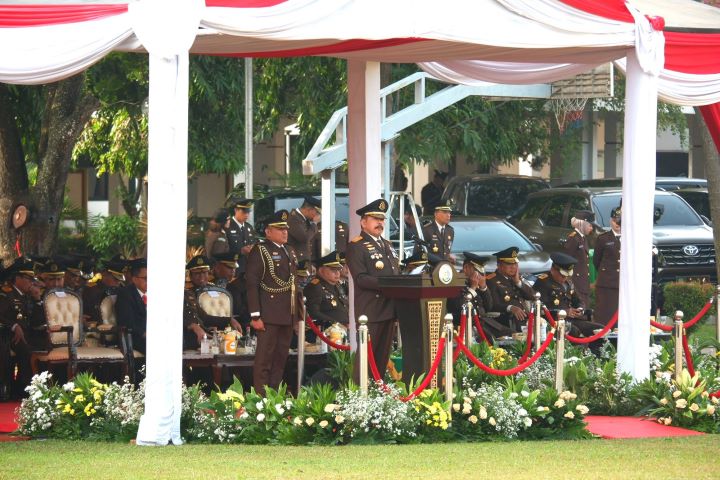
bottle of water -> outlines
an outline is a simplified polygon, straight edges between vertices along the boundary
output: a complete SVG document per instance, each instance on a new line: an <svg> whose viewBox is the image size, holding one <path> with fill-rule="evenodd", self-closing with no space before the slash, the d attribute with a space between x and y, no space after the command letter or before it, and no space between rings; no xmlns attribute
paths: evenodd
<svg viewBox="0 0 720 480"><path fill-rule="evenodd" d="M213 338L210 347L210 353L213 355L218 355L220 352L220 344L217 332L216 330L213 335Z"/></svg>
<svg viewBox="0 0 720 480"><path fill-rule="evenodd" d="M210 342L208 338L207 339L207 334L205 334L201 342L200 349L200 353L203 354L209 354L210 352Z"/></svg>

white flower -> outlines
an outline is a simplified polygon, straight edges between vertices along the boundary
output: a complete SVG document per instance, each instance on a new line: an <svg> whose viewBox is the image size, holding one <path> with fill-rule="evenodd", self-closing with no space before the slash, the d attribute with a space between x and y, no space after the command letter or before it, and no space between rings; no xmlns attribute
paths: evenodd
<svg viewBox="0 0 720 480"><path fill-rule="evenodd" d="M328 425L328 421L326 420L321 420L323 421L319 422L319 426L322 428L326 428Z"/></svg>
<svg viewBox="0 0 720 480"><path fill-rule="evenodd" d="M689 408L689 410L693 412L697 412L699 409L699 405L695 403L693 403Z"/></svg>
<svg viewBox="0 0 720 480"><path fill-rule="evenodd" d="M477 394L474 390L470 389L468 392L468 396L471 398L475 398L477 395Z"/></svg>
<svg viewBox="0 0 720 480"><path fill-rule="evenodd" d="M312 417L308 417L305 421L305 422L308 426L312 426L315 422L315 421Z"/></svg>
<svg viewBox="0 0 720 480"><path fill-rule="evenodd" d="M490 417L488 421L492 426L496 426L497 423L494 417Z"/></svg>
<svg viewBox="0 0 720 480"><path fill-rule="evenodd" d="M516 399L518 396L519 395L515 392L511 392L509 396L510 399Z"/></svg>
<svg viewBox="0 0 720 480"><path fill-rule="evenodd" d="M345 418L341 415L336 415L335 418L335 422L339 424L342 424L344 422Z"/></svg>
<svg viewBox="0 0 720 480"><path fill-rule="evenodd" d="M565 406L565 401L561 398L554 403L554 407L561 408Z"/></svg>
<svg viewBox="0 0 720 480"><path fill-rule="evenodd" d="M520 408L518 411L518 415L523 416L527 416L528 414L528 413L524 408Z"/></svg>
<svg viewBox="0 0 720 480"><path fill-rule="evenodd" d="M281 415L285 413L285 408L284 410L283 404L276 404L275 407L276 411Z"/></svg>
<svg viewBox="0 0 720 480"><path fill-rule="evenodd" d="M468 403L467 403L463 405L462 413L466 415L471 413L472 406Z"/></svg>
<svg viewBox="0 0 720 480"><path fill-rule="evenodd" d="M666 398L662 398L659 402L663 406L668 404L668 400Z"/></svg>
<svg viewBox="0 0 720 480"><path fill-rule="evenodd" d="M479 410L479 413L480 419L487 419L488 413L487 415L487 411L485 407L481 406Z"/></svg>
<svg viewBox="0 0 720 480"><path fill-rule="evenodd" d="M583 405L578 405L576 408L576 409L580 414L585 415L589 412L589 410L587 406Z"/></svg>
<svg viewBox="0 0 720 480"><path fill-rule="evenodd" d="M526 417L522 419L525 426L526 427L530 427L532 424L532 420L530 417Z"/></svg>
<svg viewBox="0 0 720 480"><path fill-rule="evenodd" d="M262 401L260 401L256 402L256 405L255 405L258 410L262 410L264 406L264 405Z"/></svg>
<svg viewBox="0 0 720 480"><path fill-rule="evenodd" d="M455 412L459 412L461 408L460 404L458 403L454 403L452 406L452 407Z"/></svg>
<svg viewBox="0 0 720 480"><path fill-rule="evenodd" d="M262 413L259 413L256 418L258 422L260 422L264 421L265 417L266 416Z"/></svg>
<svg viewBox="0 0 720 480"><path fill-rule="evenodd" d="M678 390L674 391L672 395L674 397L672 398L677 398L682 395L682 392Z"/></svg>
<svg viewBox="0 0 720 480"><path fill-rule="evenodd" d="M528 391L523 390L522 392L521 390L521 394L523 398L528 398L530 394Z"/></svg>
<svg viewBox="0 0 720 480"><path fill-rule="evenodd" d="M473 424L476 424L478 421L478 417L474 415L470 415L472 416L468 417L468 421Z"/></svg>
<svg viewBox="0 0 720 480"><path fill-rule="evenodd" d="M324 412L327 413L331 413L340 408L339 405L330 403L331 404L327 404L324 408Z"/></svg>
<svg viewBox="0 0 720 480"><path fill-rule="evenodd" d="M249 415L246 410L245 412L243 412L240 416L241 419L245 419L249 417Z"/></svg>
<svg viewBox="0 0 720 480"><path fill-rule="evenodd" d="M707 416L708 415L712 415L714 414L716 409L714 405L708 405L706 409Z"/></svg>
<svg viewBox="0 0 720 480"><path fill-rule="evenodd" d="M565 413L564 416L565 417L569 419L574 419L575 416L573 412L571 411L569 411Z"/></svg>
<svg viewBox="0 0 720 480"><path fill-rule="evenodd" d="M292 401L290 400L286 400L285 403L285 407L288 409L292 407Z"/></svg>
<svg viewBox="0 0 720 480"><path fill-rule="evenodd" d="M677 399L675 403L676 408L681 409L685 409L683 408L687 407L687 400L685 399Z"/></svg>
<svg viewBox="0 0 720 480"><path fill-rule="evenodd" d="M664 425L668 426L671 425L672 422L672 418L670 417L666 417L664 420Z"/></svg>
<svg viewBox="0 0 720 480"><path fill-rule="evenodd" d="M72 391L75 387L74 383L72 381L63 385L63 389L66 391Z"/></svg>
<svg viewBox="0 0 720 480"><path fill-rule="evenodd" d="M302 425L303 422L302 417L298 417L300 416L296 417L295 417L293 421L294 425L298 426Z"/></svg>

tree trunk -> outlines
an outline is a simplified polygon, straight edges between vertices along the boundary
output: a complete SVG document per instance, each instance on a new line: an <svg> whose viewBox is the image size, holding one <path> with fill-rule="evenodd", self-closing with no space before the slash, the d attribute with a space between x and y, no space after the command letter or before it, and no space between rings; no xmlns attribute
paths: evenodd
<svg viewBox="0 0 720 480"><path fill-rule="evenodd" d="M718 262L718 252L720 252L720 156L718 149L713 140L699 108L695 108L695 114L698 120L699 125L702 138L702 143L705 155L705 171L708 184L708 192L711 214L713 221L714 244L716 255L716 271L720 280L720 265Z"/></svg>
<svg viewBox="0 0 720 480"><path fill-rule="evenodd" d="M63 206L67 177L71 162L72 151L78 138L90 116L99 104L95 98L85 92L85 75L83 73L48 86L38 156L39 161L37 181L31 192L33 216L33 220L24 232L22 242L24 254L52 255L57 240L59 221Z"/></svg>

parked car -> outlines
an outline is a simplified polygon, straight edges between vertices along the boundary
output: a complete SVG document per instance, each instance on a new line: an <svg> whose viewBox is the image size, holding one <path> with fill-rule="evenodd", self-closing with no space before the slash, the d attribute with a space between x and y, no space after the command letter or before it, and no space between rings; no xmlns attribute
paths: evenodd
<svg viewBox="0 0 720 480"><path fill-rule="evenodd" d="M703 219L707 224L711 225L712 218L709 204L708 189L706 188L684 188L674 191L675 193L683 198Z"/></svg>
<svg viewBox="0 0 720 480"><path fill-rule="evenodd" d="M715 253L712 230L684 199L673 193L657 190L655 194L655 220L653 232L653 241L658 250L658 268L656 282L661 283L682 278L716 278L715 267ZM567 236L571 232L570 219L575 210L592 210L600 227L605 230L610 228L610 211L620 204L622 191L615 189L583 188L555 188L530 195L526 206L512 218L512 223L533 242L540 244L547 252L562 249ZM589 241L594 244L594 235Z"/></svg>
<svg viewBox="0 0 720 480"><path fill-rule="evenodd" d="M463 252L468 251L479 255L490 256L494 253L512 246L519 247L520 270L521 274L538 274L549 270L552 263L549 254L533 243L516 228L504 219L493 217L462 217L452 219L450 224L454 227L455 237L452 247L452 252L458 262L456 267L460 268L464 259ZM496 270L496 259L492 258L486 265L486 270L490 272Z"/></svg>
<svg viewBox="0 0 720 480"><path fill-rule="evenodd" d="M705 188L707 185L707 179L680 177L656 177L656 189L668 191L674 191L683 188ZM609 178L582 180L571 182L558 186L558 188L571 187L578 187L583 188L594 187L611 188L622 188L622 177L616 177L614 178Z"/></svg>
<svg viewBox="0 0 720 480"><path fill-rule="evenodd" d="M549 182L543 178L515 175L503 175L475 174L456 176L450 180L444 191L442 201L449 201L455 215L472 216L489 216L506 217L511 215L523 205L530 193L550 188Z"/></svg>

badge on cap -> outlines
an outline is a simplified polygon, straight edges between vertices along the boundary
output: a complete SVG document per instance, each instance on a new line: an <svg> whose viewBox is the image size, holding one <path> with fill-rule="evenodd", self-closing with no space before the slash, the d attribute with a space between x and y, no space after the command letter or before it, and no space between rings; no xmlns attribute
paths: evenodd
<svg viewBox="0 0 720 480"><path fill-rule="evenodd" d="M557 304L558 306L560 302L559 299L555 298L557 299L554 299L553 304L557 306Z"/></svg>

